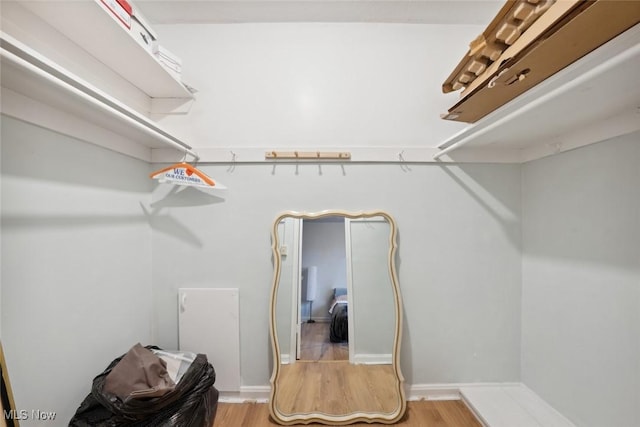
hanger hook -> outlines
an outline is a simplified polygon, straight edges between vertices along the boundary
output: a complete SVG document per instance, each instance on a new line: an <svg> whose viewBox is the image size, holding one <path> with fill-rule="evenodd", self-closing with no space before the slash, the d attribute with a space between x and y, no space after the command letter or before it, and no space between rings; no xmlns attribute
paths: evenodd
<svg viewBox="0 0 640 427"><path fill-rule="evenodd" d="M398 153L398 158L401 164L401 169L406 172L409 171L411 171L411 168L406 164L406 160L404 157L404 150L402 150L402 151Z"/></svg>
<svg viewBox="0 0 640 427"><path fill-rule="evenodd" d="M229 167L227 168L227 172L232 172L235 170L236 162L236 154L234 151L230 150L231 157L231 163Z"/></svg>

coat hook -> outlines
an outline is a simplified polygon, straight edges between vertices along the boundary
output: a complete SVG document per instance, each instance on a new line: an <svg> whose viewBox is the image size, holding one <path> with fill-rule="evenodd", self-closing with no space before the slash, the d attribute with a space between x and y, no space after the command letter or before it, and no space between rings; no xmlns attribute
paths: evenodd
<svg viewBox="0 0 640 427"><path fill-rule="evenodd" d="M236 153L231 150L230 149L231 159L231 165L228 167L227 172L232 172L235 170L236 162Z"/></svg>
<svg viewBox="0 0 640 427"><path fill-rule="evenodd" d="M406 161L404 157L404 150L402 150L402 151L398 153L398 158L401 164L401 168L404 172L411 171L410 167L406 164Z"/></svg>

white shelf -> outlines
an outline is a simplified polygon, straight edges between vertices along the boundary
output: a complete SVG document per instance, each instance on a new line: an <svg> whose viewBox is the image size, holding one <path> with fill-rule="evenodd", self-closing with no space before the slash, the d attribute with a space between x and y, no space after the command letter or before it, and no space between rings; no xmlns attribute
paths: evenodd
<svg viewBox="0 0 640 427"><path fill-rule="evenodd" d="M151 98L178 98L193 99L193 95L177 77L163 67L153 54L136 41L130 31L120 23L114 15L98 0L84 0L36 1L20 0L23 6L47 22L58 31L66 36L141 90Z"/></svg>
<svg viewBox="0 0 640 427"><path fill-rule="evenodd" d="M460 394L463 400L485 427L575 427L574 424L527 387L522 385L469 386L460 388Z"/></svg>
<svg viewBox="0 0 640 427"><path fill-rule="evenodd" d="M148 161L150 160L152 148L172 148L196 156L189 145L167 132L154 122L83 80L4 33L0 33L1 75L1 83L3 90L2 113L14 117L60 132L73 135L75 125L63 123L68 116L72 120L82 119L83 122L121 137L116 146L110 143L98 143L100 136L91 134L87 140ZM127 144L143 146L148 154L140 154L139 148L127 149ZM72 130L66 133L67 128Z"/></svg>
<svg viewBox="0 0 640 427"><path fill-rule="evenodd" d="M640 66L640 23L498 109L439 144L440 152L435 156L444 159L462 147L471 148L515 149L520 151L520 161L524 162L640 130L640 88L637 71Z"/></svg>

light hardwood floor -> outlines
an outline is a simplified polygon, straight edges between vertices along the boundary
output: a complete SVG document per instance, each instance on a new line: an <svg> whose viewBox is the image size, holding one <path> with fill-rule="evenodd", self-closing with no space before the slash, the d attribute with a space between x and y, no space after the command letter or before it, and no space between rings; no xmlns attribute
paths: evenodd
<svg viewBox="0 0 640 427"><path fill-rule="evenodd" d="M394 425L404 427L482 427L462 401L411 401L407 403L407 410L402 420ZM239 404L227 403L219 403L213 427L273 427L279 425L270 419L268 405L259 403L243 403ZM383 424L356 423L351 426L378 426ZM319 424L309 424L315 427Z"/></svg>
<svg viewBox="0 0 640 427"><path fill-rule="evenodd" d="M355 365L345 361L318 361L316 362L298 362L294 364L282 365L276 385L276 394L275 403L280 412L288 414L316 412L334 415L344 415L352 412L354 407L363 412L373 412L392 413L401 406L400 384L391 365Z"/></svg>
<svg viewBox="0 0 640 427"><path fill-rule="evenodd" d="M325 322L317 322L313 323L303 323L301 329L301 349L300 360L314 361L323 360L349 360L348 343L331 343L329 337L329 330L330 324Z"/></svg>

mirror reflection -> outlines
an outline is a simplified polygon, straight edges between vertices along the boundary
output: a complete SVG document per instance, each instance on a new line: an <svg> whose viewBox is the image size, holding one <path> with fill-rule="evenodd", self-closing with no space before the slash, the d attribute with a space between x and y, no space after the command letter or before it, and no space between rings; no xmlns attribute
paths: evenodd
<svg viewBox="0 0 640 427"><path fill-rule="evenodd" d="M401 418L405 407L400 369L396 362L399 345L400 321L400 297L395 274L395 224L387 213L379 212L355 214L326 211L320 214L283 214L275 222L273 232L275 277L272 298L272 335L275 357L271 406L273 418L283 424L298 422L354 422L360 420L374 420L378 422L390 422Z"/></svg>

